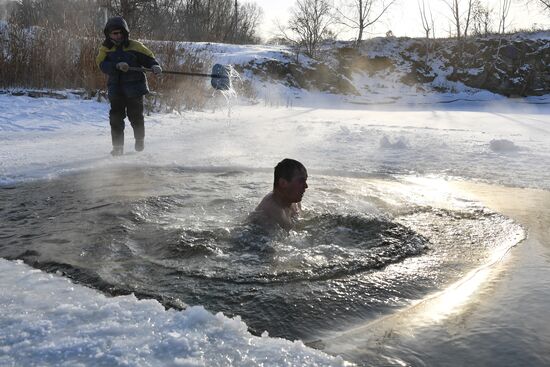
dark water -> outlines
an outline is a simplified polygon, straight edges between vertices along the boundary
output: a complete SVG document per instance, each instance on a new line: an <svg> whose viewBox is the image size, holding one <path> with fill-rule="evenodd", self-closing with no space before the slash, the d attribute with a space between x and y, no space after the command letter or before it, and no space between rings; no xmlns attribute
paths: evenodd
<svg viewBox="0 0 550 367"><path fill-rule="evenodd" d="M267 330L270 335L312 341L324 332L345 329L358 322L388 314L443 287L486 261L505 240L517 234L520 228L504 217L479 208L441 209L408 200L406 195L392 197L382 194L383 182L374 183L366 179L310 174L310 188L304 199L304 216L295 231L270 233L246 224L247 215L270 189L271 173L225 168L195 169L180 167L126 166L122 165L0 188L0 257L20 259L37 268L61 274L111 295L134 293L139 297L159 299L165 306L178 308L199 304L214 312L222 311L229 316L240 315L255 334Z"/></svg>

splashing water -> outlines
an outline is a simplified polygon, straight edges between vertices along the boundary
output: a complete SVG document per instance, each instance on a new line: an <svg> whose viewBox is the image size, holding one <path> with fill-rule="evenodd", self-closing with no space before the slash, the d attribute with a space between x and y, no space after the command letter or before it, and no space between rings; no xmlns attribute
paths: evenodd
<svg viewBox="0 0 550 367"><path fill-rule="evenodd" d="M232 108L234 104L238 97L238 94L234 87L234 80L238 80L242 84L242 80L241 76L235 69L232 65L225 65L226 68L229 74L229 88L226 90L220 89L216 89L213 93L214 97L218 92L225 98L228 114L228 118L232 117L231 116Z"/></svg>

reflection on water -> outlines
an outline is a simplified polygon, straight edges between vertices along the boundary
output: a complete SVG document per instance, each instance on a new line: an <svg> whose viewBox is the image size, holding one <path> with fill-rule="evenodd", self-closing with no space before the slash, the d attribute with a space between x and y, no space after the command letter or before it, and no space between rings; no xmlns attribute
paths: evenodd
<svg viewBox="0 0 550 367"><path fill-rule="evenodd" d="M433 190L422 190L417 186L358 178L310 174L310 188L303 202L304 216L293 232L268 233L245 222L246 217L270 188L271 173L230 169L192 169L177 167L143 167L123 166L66 176L48 181L26 183L10 189L1 189L2 213L7 219L0 224L0 257L17 258L46 271L58 271L75 280L111 294L135 293L139 296L155 298L170 307L182 307L186 304L201 304L214 312L221 311L229 315L241 315L254 332L269 331L270 335L312 340L329 331L344 330L410 304L459 279L471 270L489 261L493 253L505 243L517 241L523 230L508 219L467 202L454 205L437 205L438 200L448 204L448 195L429 195Z"/></svg>

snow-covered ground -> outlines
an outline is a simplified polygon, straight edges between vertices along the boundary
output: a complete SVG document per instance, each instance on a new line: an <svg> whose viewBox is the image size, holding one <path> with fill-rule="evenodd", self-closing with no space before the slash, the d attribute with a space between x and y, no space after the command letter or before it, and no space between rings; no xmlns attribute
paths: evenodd
<svg viewBox="0 0 550 367"><path fill-rule="evenodd" d="M306 347L302 342L271 338L267 336L255 337L248 333L247 326L238 318L230 319L221 314L213 315L200 306L191 307L183 311L166 310L157 301L137 300L132 296L108 298L91 289L71 284L69 280L32 269L19 262L9 262L0 258L0 268L3 274L0 280L0 304L2 311L0 318L0 365L5 366L49 365L54 366L220 366L259 366L266 365L289 366L342 366L346 364L343 360Z"/></svg>
<svg viewBox="0 0 550 367"><path fill-rule="evenodd" d="M333 172L345 175L364 175L379 174L451 177L549 189L550 185L550 107L548 98L511 100L490 96L481 102L455 101L456 96L445 96L447 104L428 99L426 103L402 102L389 105L367 105L347 104L339 97L308 94L290 108L267 97L255 105L245 104L208 111L146 116L146 151L139 154L133 152L131 128L127 127L126 155L119 159L110 157L110 133L108 125L108 104L76 99L61 100L0 95L0 189L27 180L52 178L72 171L98 167L136 164L193 167L244 167L270 170L284 156L299 159L309 168L312 183L316 172ZM139 301L131 296L108 298L93 290L73 284L57 275L48 275L20 263L0 260L0 308L0 365L112 365L127 366L169 365L180 366L271 365L292 366L315 365L344 365L343 360L306 347L302 343L251 335L241 320L212 314L200 307L193 307L181 312L167 311L155 301Z"/></svg>
<svg viewBox="0 0 550 367"><path fill-rule="evenodd" d="M302 97L292 108L265 100L253 105L246 103L230 107L224 106L201 112L186 112L182 114L154 114L146 118L146 151L138 156L133 151L133 136L129 123L126 132L126 152L132 153L119 160L110 159L110 132L108 126L108 104L78 99L59 100L46 98L38 99L0 95L2 143L0 147L0 183L4 185L24 179L46 177L76 169L113 164L140 162L151 164L191 166L237 166L255 168L270 168L283 156L294 156L313 169L372 174L433 174L477 179L517 186L550 188L550 173L546 168L550 162L550 153L547 148L550 135L548 112L550 99L543 97L527 99L503 100L499 97L484 101L466 101L444 94L448 103L438 103L431 98L422 104L402 102L398 103L366 106L346 103L338 96L302 92Z"/></svg>

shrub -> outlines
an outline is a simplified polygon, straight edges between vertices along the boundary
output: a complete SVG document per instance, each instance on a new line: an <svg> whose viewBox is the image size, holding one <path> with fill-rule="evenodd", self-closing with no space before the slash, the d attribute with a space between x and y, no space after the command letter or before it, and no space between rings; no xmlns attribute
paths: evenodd
<svg viewBox="0 0 550 367"><path fill-rule="evenodd" d="M82 89L88 97L103 95L107 77L100 71L95 62L96 55L103 38L94 31L85 32L90 34L76 36L68 31L37 27L23 28L13 24L8 24L0 29L0 89L25 88L48 89ZM199 109L203 108L212 101L213 90L208 84L207 78L193 77L185 77L166 74L159 78L149 75L148 79L150 87L154 92L149 99L150 108L166 110ZM144 42L153 51L165 70L186 71L207 71L212 62L203 55L198 55L181 47L181 43L168 41L158 42Z"/></svg>

